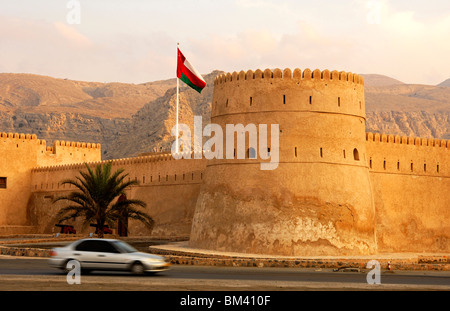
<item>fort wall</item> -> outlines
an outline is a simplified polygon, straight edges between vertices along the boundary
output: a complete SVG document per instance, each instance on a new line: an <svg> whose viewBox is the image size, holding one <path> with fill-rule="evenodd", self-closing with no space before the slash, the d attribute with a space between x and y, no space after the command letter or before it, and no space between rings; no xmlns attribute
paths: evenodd
<svg viewBox="0 0 450 311"><path fill-rule="evenodd" d="M147 156L132 158L112 160L114 171L120 168L127 174L129 179L138 181L140 185L131 187L127 192L127 198L143 200L147 205L145 211L155 219L155 228L151 232L141 224L130 220L129 227L130 235L184 236L189 236L195 205L202 181L205 164L205 160L174 160L169 152ZM31 212L33 216L32 223L41 231L38 233L51 233L57 221L55 217L57 211L65 205L63 201L53 204L52 200L56 197L75 190L75 187L61 184L64 179L73 179L86 169L85 164L72 164L62 166L42 167L33 169L31 183L32 187ZM104 164L105 162L87 163L92 167L98 164ZM81 230L81 222L77 221L76 226L77 230Z"/></svg>
<svg viewBox="0 0 450 311"><path fill-rule="evenodd" d="M404 137L382 134L366 133L368 162L372 184L374 189L374 197L377 218L376 229L379 252L450 252L450 209L450 197L448 193L450 186L450 142L443 140L409 137Z"/></svg>
<svg viewBox="0 0 450 311"><path fill-rule="evenodd" d="M52 148L46 145L46 141L37 139L36 135L13 133L0 133L0 153L2 157L0 161L0 177L2 185L0 187L0 226L6 227L0 231L11 232L6 226L16 226L20 230L30 231L25 226L30 226L30 215L27 207L31 192L31 168L51 163L56 164L61 164L73 162L90 161L100 159L100 145L95 144L91 144L89 148L83 147L83 143L74 143L74 147L66 150L61 150L55 143Z"/></svg>
<svg viewBox="0 0 450 311"><path fill-rule="evenodd" d="M219 75L215 80L211 122L219 125L225 130L227 124L268 124L267 144L251 151L247 132L244 150L239 149L235 132L234 158L174 160L170 153L151 154L134 158L112 160L113 170L123 168L130 178L140 182L126 191L128 198L142 200L147 203L146 211L155 219L156 225L151 233L140 223L130 221L130 235L189 236L192 247L225 251L298 256L353 255L393 252L450 252L450 195L450 141L372 133L365 133L364 80L360 75L345 72L312 70L268 69ZM0 133L0 233L50 233L55 231L56 214L65 202L51 203L55 197L71 192L76 188L61 184L64 179L74 179L87 163L92 167L101 163L101 146L97 144L57 141L50 147L33 135ZM261 163L270 162L264 156L270 156L279 147L279 162L276 170L261 170ZM76 229L81 231L81 221L76 221ZM246 159L236 159L241 151ZM271 129L270 124L278 124L279 128ZM279 146L272 139L279 137ZM92 232L93 228L87 228L83 232Z"/></svg>
<svg viewBox="0 0 450 311"><path fill-rule="evenodd" d="M374 207L368 168L366 164L364 94L363 79L351 73L323 71L278 70L252 71L222 75L216 78L212 111L212 122L220 125L224 128L226 124L279 124L279 164L277 170L261 172L259 163L263 162L260 155L252 160L218 159L207 162L206 180L199 197L193 222L190 245L194 247L230 251L300 256L305 255L370 254L376 252Z"/></svg>

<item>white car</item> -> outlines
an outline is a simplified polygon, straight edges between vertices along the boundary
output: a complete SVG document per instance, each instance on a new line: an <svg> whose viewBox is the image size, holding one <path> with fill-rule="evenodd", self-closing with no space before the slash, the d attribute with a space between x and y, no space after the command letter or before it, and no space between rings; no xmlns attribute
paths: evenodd
<svg viewBox="0 0 450 311"><path fill-rule="evenodd" d="M100 239L90 238L76 241L64 247L52 249L50 253L49 265L63 270L67 272L73 268L66 265L71 261L77 261L80 265L82 272L88 272L94 270L116 270L129 271L135 274L143 274L146 272L159 272L169 269L170 263L163 257L147 253L143 253L138 251L128 244L122 241L113 239Z"/></svg>

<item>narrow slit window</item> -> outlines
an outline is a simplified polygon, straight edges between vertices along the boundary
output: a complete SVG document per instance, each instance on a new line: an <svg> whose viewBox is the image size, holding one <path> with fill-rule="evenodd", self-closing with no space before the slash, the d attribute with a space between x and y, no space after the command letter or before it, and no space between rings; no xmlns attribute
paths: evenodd
<svg viewBox="0 0 450 311"><path fill-rule="evenodd" d="M427 170L427 167L425 163L424 165L424 172L428 171Z"/></svg>
<svg viewBox="0 0 450 311"><path fill-rule="evenodd" d="M411 167L410 165L411 171L412 173L414 171L414 167L412 161L411 163Z"/></svg>
<svg viewBox="0 0 450 311"><path fill-rule="evenodd" d="M360 161L359 151L355 148L353 151L354 159L356 161Z"/></svg>
<svg viewBox="0 0 450 311"><path fill-rule="evenodd" d="M440 170L439 165L439 163L437 166L437 173L439 173L439 168Z"/></svg>
<svg viewBox="0 0 450 311"><path fill-rule="evenodd" d="M341 105L341 99L342 98L338 97L338 107L342 106Z"/></svg>
<svg viewBox="0 0 450 311"><path fill-rule="evenodd" d="M344 159L346 158L346 154L344 149L343 151L343 155Z"/></svg>
<svg viewBox="0 0 450 311"><path fill-rule="evenodd" d="M7 178L5 177L0 177L0 189L6 189L7 187Z"/></svg>
<svg viewBox="0 0 450 311"><path fill-rule="evenodd" d="M383 165L383 169L386 170L386 160L384 160Z"/></svg>
<svg viewBox="0 0 450 311"><path fill-rule="evenodd" d="M283 95L283 104L286 104L286 95Z"/></svg>
<svg viewBox="0 0 450 311"><path fill-rule="evenodd" d="M226 107L228 107L229 100L227 98L226 103Z"/></svg>
<svg viewBox="0 0 450 311"><path fill-rule="evenodd" d="M253 102L253 97L250 97L250 106L252 106Z"/></svg>
<svg viewBox="0 0 450 311"><path fill-rule="evenodd" d="M369 161L369 165L370 169L372 169L372 165L373 167L372 162L372 158L371 157Z"/></svg>
<svg viewBox="0 0 450 311"><path fill-rule="evenodd" d="M251 147L250 149L249 147L248 154L248 158L251 159L256 159L256 153L255 149Z"/></svg>
<svg viewBox="0 0 450 311"><path fill-rule="evenodd" d="M294 148L295 157L297 157L298 153L297 155L297 147Z"/></svg>
<svg viewBox="0 0 450 311"><path fill-rule="evenodd" d="M400 163L398 160L397 165L397 170L400 171Z"/></svg>
<svg viewBox="0 0 450 311"><path fill-rule="evenodd" d="M323 148L320 148L320 157L323 158Z"/></svg>
<svg viewBox="0 0 450 311"><path fill-rule="evenodd" d="M312 102L312 96L309 96L309 103L311 106Z"/></svg>

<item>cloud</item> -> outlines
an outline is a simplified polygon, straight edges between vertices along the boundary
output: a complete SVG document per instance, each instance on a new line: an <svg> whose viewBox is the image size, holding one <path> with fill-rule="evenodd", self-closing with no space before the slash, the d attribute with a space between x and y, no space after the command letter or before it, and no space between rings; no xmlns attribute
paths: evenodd
<svg viewBox="0 0 450 311"><path fill-rule="evenodd" d="M53 25L59 34L64 38L70 43L76 46L81 47L88 47L92 46L92 43L90 39L83 35L79 32L73 27L58 21L59 22L54 22Z"/></svg>

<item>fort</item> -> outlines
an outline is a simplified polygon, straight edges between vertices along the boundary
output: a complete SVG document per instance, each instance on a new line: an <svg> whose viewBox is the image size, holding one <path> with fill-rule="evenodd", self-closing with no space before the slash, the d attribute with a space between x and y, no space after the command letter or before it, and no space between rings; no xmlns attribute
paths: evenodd
<svg viewBox="0 0 450 311"><path fill-rule="evenodd" d="M175 160L169 152L112 160L114 168L124 168L129 177L138 180L140 184L129 189L127 196L147 202L147 211L156 221L152 233L138 223L129 222L131 235L188 236L191 248L248 253L294 256L337 255L363 255L392 252L450 252L450 166L450 141L429 138L403 137L377 133L365 133L364 79L357 74L325 70L272 70L268 69L218 75L215 79L210 121L225 128L226 124L279 124L279 164L275 170L261 170L260 165L266 160L248 155L250 147L246 141L247 157L243 159L225 157L208 160L203 157ZM62 180L75 177L84 166L102 163L100 146L96 144L56 142L49 148L34 135L2 133L0 137L0 234L35 233L51 233L55 228L55 215L63 203L52 204L54 197L73 190L60 184ZM267 143L268 153L274 142L269 139Z"/></svg>

